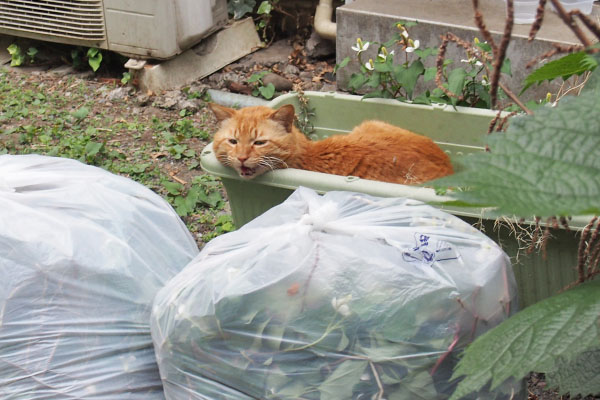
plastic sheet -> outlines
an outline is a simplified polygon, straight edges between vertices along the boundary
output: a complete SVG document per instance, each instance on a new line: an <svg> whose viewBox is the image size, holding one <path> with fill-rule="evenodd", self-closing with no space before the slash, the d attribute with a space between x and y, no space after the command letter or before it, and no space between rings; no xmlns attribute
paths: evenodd
<svg viewBox="0 0 600 400"><path fill-rule="evenodd" d="M419 202L406 199L386 199L346 192L330 192L323 196L301 187L289 199L239 229L211 241L199 255L157 294L152 313L152 334L166 397L171 400L198 399L317 399L329 400L366 399L446 399L458 382L449 380L461 350L477 336L504 320L517 309L515 281L508 257L491 239L456 217ZM507 382L493 393L475 394L486 399L507 398L521 389L520 384Z"/></svg>
<svg viewBox="0 0 600 400"><path fill-rule="evenodd" d="M0 156L0 332L0 398L4 400L119 399L159 400L164 398L151 340L149 321L152 301L158 289L179 272L198 252L195 242L173 209L155 193L135 182L73 160L38 156L5 156Z"/></svg>

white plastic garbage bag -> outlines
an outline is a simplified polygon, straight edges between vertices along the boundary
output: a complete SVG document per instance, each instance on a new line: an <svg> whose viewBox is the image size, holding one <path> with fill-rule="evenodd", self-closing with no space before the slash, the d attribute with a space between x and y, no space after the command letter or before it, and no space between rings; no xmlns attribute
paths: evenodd
<svg viewBox="0 0 600 400"><path fill-rule="evenodd" d="M0 161L0 400L80 399L127 400L132 399L147 400L164 399L151 339L149 321L152 301L157 291L198 253L197 246L182 222L170 206L152 191L130 180L73 160L39 156L17 156L3 155Z"/></svg>
<svg viewBox="0 0 600 400"><path fill-rule="evenodd" d="M508 257L491 239L456 217L419 202L405 199L386 199L345 192L330 192L323 196L301 187L288 199L235 232L216 238L179 274L158 292L153 308L151 328L166 397L170 400L199 399L310 399L333 400L366 399L446 399L458 383L449 379L461 350L478 335L498 324L516 310L516 285ZM510 384L480 398L510 398L511 391L520 389Z"/></svg>

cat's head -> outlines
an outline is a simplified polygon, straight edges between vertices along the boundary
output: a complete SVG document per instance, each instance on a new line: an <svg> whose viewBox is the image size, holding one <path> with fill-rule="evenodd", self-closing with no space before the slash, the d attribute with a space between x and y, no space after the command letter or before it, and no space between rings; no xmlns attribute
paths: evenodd
<svg viewBox="0 0 600 400"><path fill-rule="evenodd" d="M208 105L220 123L220 127L214 136L213 147L216 156L221 163L235 169L242 178L250 179L270 170L287 167L286 161L296 149L292 132L295 112L293 105L285 105L277 110L262 106L247 107L237 110L212 103Z"/></svg>

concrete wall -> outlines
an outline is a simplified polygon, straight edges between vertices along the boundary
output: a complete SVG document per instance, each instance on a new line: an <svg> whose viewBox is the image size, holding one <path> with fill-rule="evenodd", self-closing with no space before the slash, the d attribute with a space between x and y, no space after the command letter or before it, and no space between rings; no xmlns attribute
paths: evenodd
<svg viewBox="0 0 600 400"><path fill-rule="evenodd" d="M409 29L410 36L421 41L421 47L437 47L441 44L440 36L450 31L466 41L471 41L476 37L483 39L474 22L472 4L470 0L357 0L350 4L337 8L337 22L336 57L338 63L348 56L355 60L356 53L351 48L356 42L357 37L369 41L384 42L390 38L396 29L394 24L399 21L419 21L418 25ZM502 79L511 90L518 94L521 89L524 78L531 73L525 66L533 57L549 50L552 42L567 44L579 43L571 31L548 6L542 28L533 42L528 42L529 25L514 25L513 36L507 55L511 59L513 76ZM505 3L501 0L479 0L486 24L498 42L504 28L505 12ZM530 89L521 97L526 100L544 98L547 92L556 93L560 84L555 82ZM337 74L337 88L347 89L347 82L352 72L356 72L358 63L354 62L355 67L342 68ZM464 51L451 44L446 54L446 58L454 60L455 65L467 57ZM376 56L377 46L372 46L363 57L365 61ZM405 62L406 54L396 54L396 62ZM597 5L592 14L597 17L600 13ZM429 66L435 66L435 57L432 57Z"/></svg>

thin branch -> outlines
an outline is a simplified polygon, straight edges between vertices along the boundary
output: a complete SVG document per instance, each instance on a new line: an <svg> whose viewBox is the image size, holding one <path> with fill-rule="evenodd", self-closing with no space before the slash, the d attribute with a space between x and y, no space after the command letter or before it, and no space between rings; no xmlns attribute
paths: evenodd
<svg viewBox="0 0 600 400"><path fill-rule="evenodd" d="M507 0L507 16L504 31L500 45L495 53L494 68L491 78L491 84L490 93L492 106L495 106L497 102L497 93L499 85L501 70L506 54L507 49L510 41L514 22L514 5L513 0Z"/></svg>
<svg viewBox="0 0 600 400"><path fill-rule="evenodd" d="M563 21L573 32L579 40L585 47L589 47L593 44L587 37L575 21L572 13L568 13L561 4L559 0L550 0L552 4L557 12L559 16ZM512 1L508 0L506 1Z"/></svg>
<svg viewBox="0 0 600 400"><path fill-rule="evenodd" d="M532 42L542 25L545 11L545 8L547 0L539 0L538 7L536 11L536 16L530 30L528 41Z"/></svg>
<svg viewBox="0 0 600 400"><path fill-rule="evenodd" d="M581 14L580 10L575 9L577 10L572 10L569 14L572 16L577 15L579 18L590 31L595 35L598 40L600 40L600 26L596 23L588 16L582 13ZM600 49L594 49L595 51L593 52L597 52Z"/></svg>
<svg viewBox="0 0 600 400"><path fill-rule="evenodd" d="M378 373L372 361L368 361L371 368L377 384L379 391L376 398L377 400L381 400L384 394L384 390Z"/></svg>
<svg viewBox="0 0 600 400"><path fill-rule="evenodd" d="M584 270L586 260L585 255L586 242L588 238L590 231L597 219L596 215L585 227L581 235L578 252L578 259L577 268L578 278L576 283L583 283L586 279L585 268Z"/></svg>
<svg viewBox="0 0 600 400"><path fill-rule="evenodd" d="M490 32L485 25L481 11L479 9L479 0L472 0L474 12L475 23L479 29L484 38L492 48L495 54L496 45Z"/></svg>
<svg viewBox="0 0 600 400"><path fill-rule="evenodd" d="M509 98L517 104L523 111L529 115L532 115L533 113L520 99L501 82L499 82L499 86Z"/></svg>

